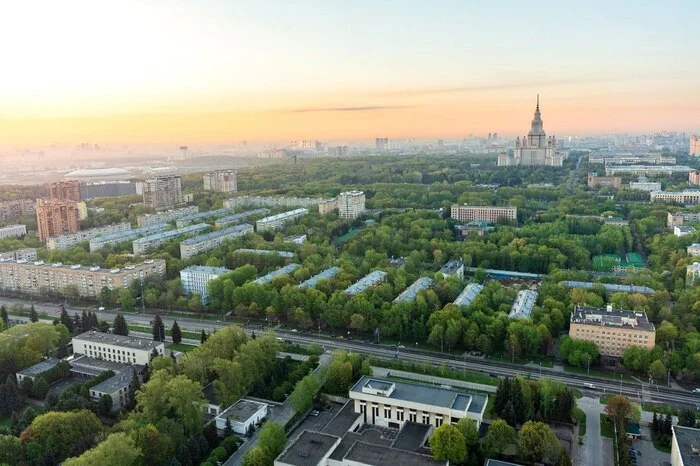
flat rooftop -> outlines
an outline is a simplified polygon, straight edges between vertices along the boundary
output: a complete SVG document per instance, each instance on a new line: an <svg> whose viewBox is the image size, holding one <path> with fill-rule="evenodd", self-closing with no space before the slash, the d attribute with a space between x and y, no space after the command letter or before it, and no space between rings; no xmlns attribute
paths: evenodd
<svg viewBox="0 0 700 466"><path fill-rule="evenodd" d="M92 387L91 389L102 393L109 394L114 393L123 388L128 387L133 377L133 369L127 367L127 369Z"/></svg>
<svg viewBox="0 0 700 466"><path fill-rule="evenodd" d="M387 274L386 272L377 270L370 273L361 279L350 286L344 292L349 295L354 295L358 294L383 281Z"/></svg>
<svg viewBox="0 0 700 466"><path fill-rule="evenodd" d="M637 311L608 308L594 308L577 306L571 314L570 322L580 324L624 328L632 328L647 331L655 331L654 325L649 321L646 313L642 311Z"/></svg>
<svg viewBox="0 0 700 466"><path fill-rule="evenodd" d="M652 294L656 291L649 287L644 286L612 284L588 282L572 281L563 281L558 284L571 288L576 288L591 289L595 286L600 286L608 292L624 292L646 294Z"/></svg>
<svg viewBox="0 0 700 466"><path fill-rule="evenodd" d="M155 348L163 344L164 343L142 338L104 333L93 331L89 331L73 337L73 340L82 340L90 342L125 347L127 348L152 351Z"/></svg>
<svg viewBox="0 0 700 466"><path fill-rule="evenodd" d="M353 445L345 456L345 461L353 461L363 464L376 466L389 465L416 466L425 466L448 465L448 461L438 461L429 456L378 445L375 445L358 441Z"/></svg>
<svg viewBox="0 0 700 466"><path fill-rule="evenodd" d="M256 209L239 213L221 218L216 221L216 225L219 226L234 223L244 219L251 216L258 215L265 215L269 213L269 209L263 208L259 208L261 209Z"/></svg>
<svg viewBox="0 0 700 466"><path fill-rule="evenodd" d="M200 223L198 224L190 225L180 228L150 235L137 239L132 242L135 244L147 244L156 241L164 240L177 237L181 235L197 232L210 227L210 225L205 223Z"/></svg>
<svg viewBox="0 0 700 466"><path fill-rule="evenodd" d="M414 282L399 295L395 298L393 302L395 303L399 302L414 301L419 293L424 290L428 289L434 285L434 279L427 277L421 277Z"/></svg>
<svg viewBox="0 0 700 466"><path fill-rule="evenodd" d="M478 284L474 283L469 283L458 296L453 303L459 306L463 305L468 306L484 288L483 285Z"/></svg>
<svg viewBox="0 0 700 466"><path fill-rule="evenodd" d="M287 275L293 272L300 267L299 264L292 263L271 272L253 281L253 283L260 284L266 284L272 281L277 277Z"/></svg>
<svg viewBox="0 0 700 466"><path fill-rule="evenodd" d="M335 276L340 270L339 268L334 266L329 268L310 278L303 282L299 286L300 288L315 287L320 280L327 280Z"/></svg>
<svg viewBox="0 0 700 466"><path fill-rule="evenodd" d="M188 245L197 244L209 240L239 233L243 231L248 231L252 232L253 226L249 224L240 224L231 227L215 231L194 237L186 239L180 243L184 245Z"/></svg>
<svg viewBox="0 0 700 466"><path fill-rule="evenodd" d="M258 411L265 406L264 404L248 400L241 399L233 405L226 409L219 417L230 420L232 422L242 423L248 420Z"/></svg>
<svg viewBox="0 0 700 466"><path fill-rule="evenodd" d="M684 466L700 466L700 456L696 451L700 446L700 429L688 427L684 427L677 425L672 426L674 432L680 455Z"/></svg>
<svg viewBox="0 0 700 466"><path fill-rule="evenodd" d="M460 268L464 265L463 264L462 261L458 260L452 260L448 262L440 269L441 274L442 273L447 274L451 274L455 272Z"/></svg>
<svg viewBox="0 0 700 466"><path fill-rule="evenodd" d="M35 377L52 368L56 366L60 361L59 359L51 358L40 362L17 372L17 374L25 375L26 376Z"/></svg>
<svg viewBox="0 0 700 466"><path fill-rule="evenodd" d="M392 448L408 451L416 452L420 450L427 440L432 427L432 426L415 422L405 422L396 439L392 444Z"/></svg>
<svg viewBox="0 0 700 466"><path fill-rule="evenodd" d="M340 440L338 436L306 430L297 437L276 460L283 463L298 466L317 466L321 461L325 457L332 451Z"/></svg>
<svg viewBox="0 0 700 466"><path fill-rule="evenodd" d="M181 272L197 273L201 273L211 275L222 275L231 272L231 270L224 267L215 267L209 266L193 265L195 266L190 266L181 270Z"/></svg>
<svg viewBox="0 0 700 466"><path fill-rule="evenodd" d="M259 249L240 248L233 252L236 253L247 254L266 255L278 255L284 258L291 258L295 257L295 253L288 251L267 250Z"/></svg>

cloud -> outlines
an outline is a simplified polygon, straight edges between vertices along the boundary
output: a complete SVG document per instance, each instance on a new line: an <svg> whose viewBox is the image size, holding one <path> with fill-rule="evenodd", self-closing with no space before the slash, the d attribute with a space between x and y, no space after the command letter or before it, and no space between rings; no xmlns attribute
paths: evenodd
<svg viewBox="0 0 700 466"><path fill-rule="evenodd" d="M507 83L480 84L448 87L443 87L410 89L382 92L381 95L388 96L430 95L456 93L482 92L514 89L537 88L544 88L552 86L573 85L588 83L596 83L613 81L612 79L604 78L587 78L585 79L560 79L546 80L531 82Z"/></svg>
<svg viewBox="0 0 700 466"><path fill-rule="evenodd" d="M331 107L309 108L301 108L289 110L290 113L324 112L346 112L369 111L396 109L415 107L411 105L385 105L383 106L363 106L341 107Z"/></svg>

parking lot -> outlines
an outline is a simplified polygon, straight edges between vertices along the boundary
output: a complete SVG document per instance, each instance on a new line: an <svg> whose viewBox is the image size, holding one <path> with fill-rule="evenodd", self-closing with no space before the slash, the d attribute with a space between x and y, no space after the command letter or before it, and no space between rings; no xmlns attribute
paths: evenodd
<svg viewBox="0 0 700 466"><path fill-rule="evenodd" d="M662 466L665 464L670 464L670 454L662 452L656 449L652 443L650 430L648 426L641 426L642 439L632 441L632 447L640 453L636 464L639 466Z"/></svg>

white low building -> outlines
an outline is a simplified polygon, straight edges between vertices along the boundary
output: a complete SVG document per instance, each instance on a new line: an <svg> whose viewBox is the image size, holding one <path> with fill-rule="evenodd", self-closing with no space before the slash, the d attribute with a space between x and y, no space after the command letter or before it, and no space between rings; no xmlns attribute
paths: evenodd
<svg viewBox="0 0 700 466"><path fill-rule="evenodd" d="M696 228L689 226L674 226L673 229L674 235L678 237L681 237L686 235L693 234L696 232Z"/></svg>
<svg viewBox="0 0 700 466"><path fill-rule="evenodd" d="M234 432L241 435L248 433L252 426L261 422L267 415L268 404L242 399L228 408L215 418L217 430L222 431L225 429L227 420L229 421Z"/></svg>
<svg viewBox="0 0 700 466"><path fill-rule="evenodd" d="M87 356L93 358L106 360L123 364L130 364L145 365L149 363L151 356L154 351L159 355L164 355L165 346L163 342L154 341L149 339L90 331L89 331L72 338L74 353Z"/></svg>
<svg viewBox="0 0 700 466"><path fill-rule="evenodd" d="M207 290L207 286L209 282L220 277L225 274L231 272L229 269L221 267L195 266L190 266L180 271L181 282L183 289L186 294L198 294L201 298L202 303L207 304L209 301Z"/></svg>
<svg viewBox="0 0 700 466"><path fill-rule="evenodd" d="M0 239L8 238L12 238L25 236L27 232L26 225L15 224L0 228Z"/></svg>
<svg viewBox="0 0 700 466"><path fill-rule="evenodd" d="M688 255L696 257L700 256L700 243L693 243L687 247L687 251Z"/></svg>
<svg viewBox="0 0 700 466"><path fill-rule="evenodd" d="M307 208L301 208L266 217L257 221L256 224L256 231L260 232L270 230L274 230L282 228L289 222L293 221L309 213Z"/></svg>
<svg viewBox="0 0 700 466"><path fill-rule="evenodd" d="M90 397L93 401L98 402L102 396L109 396L112 400L112 411L118 410L127 405L130 400L130 393L131 383L133 379L133 368L127 367L124 371L118 373L104 381L90 388Z"/></svg>

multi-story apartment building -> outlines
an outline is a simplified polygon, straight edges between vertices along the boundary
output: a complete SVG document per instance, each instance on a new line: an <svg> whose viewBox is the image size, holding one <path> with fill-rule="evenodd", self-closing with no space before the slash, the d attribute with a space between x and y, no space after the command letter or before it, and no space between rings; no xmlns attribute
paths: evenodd
<svg viewBox="0 0 700 466"><path fill-rule="evenodd" d="M21 237L25 236L27 232L26 225L15 224L0 228L0 239L9 238Z"/></svg>
<svg viewBox="0 0 700 466"><path fill-rule="evenodd" d="M673 228L673 232L674 236L679 237L680 237L696 233L696 229L694 227L690 226L674 226Z"/></svg>
<svg viewBox="0 0 700 466"><path fill-rule="evenodd" d="M307 198L276 196L239 196L224 201L223 206L228 208L253 206L256 207L308 207L317 206L322 203L330 201L329 199L315 198Z"/></svg>
<svg viewBox="0 0 700 466"><path fill-rule="evenodd" d="M651 174L666 175L671 175L681 173L688 173L693 170L689 166L669 165L618 165L614 166L606 166L606 176L609 176L621 173L629 173L637 175L646 176Z"/></svg>
<svg viewBox="0 0 700 466"><path fill-rule="evenodd" d="M677 226L682 225L686 222L700 222L700 213L688 212L678 212L674 213L668 212L667 217L667 225L669 228Z"/></svg>
<svg viewBox="0 0 700 466"><path fill-rule="evenodd" d="M692 205L700 203L700 190L687 190L676 192L660 191L650 192L650 198L652 202L675 202L687 205Z"/></svg>
<svg viewBox="0 0 700 466"><path fill-rule="evenodd" d="M434 279L427 277L420 277L396 297L393 301L393 303L404 302L411 302L415 301L419 293L424 290L431 288L434 284Z"/></svg>
<svg viewBox="0 0 700 466"><path fill-rule="evenodd" d="M117 224L108 225L101 227L97 227L85 230L81 230L74 233L66 234L50 238L47 239L47 249L67 249L75 246L84 241L89 241L100 236L131 230L131 225L127 222L122 222Z"/></svg>
<svg viewBox="0 0 700 466"><path fill-rule="evenodd" d="M266 217L257 221L256 224L256 231L260 232L265 231L279 229L284 227L284 225L297 219L309 213L307 208L301 208Z"/></svg>
<svg viewBox="0 0 700 466"><path fill-rule="evenodd" d="M346 192L341 192L337 198L337 204L339 212L339 217L345 219L354 219L361 215L366 210L365 205L365 194L361 191L348 191Z"/></svg>
<svg viewBox="0 0 700 466"><path fill-rule="evenodd" d="M48 194L51 199L79 202L81 200L80 185L79 181L75 180L70 180L68 181L57 181L49 184L47 187Z"/></svg>
<svg viewBox="0 0 700 466"><path fill-rule="evenodd" d="M520 290L518 293L509 313L509 318L513 319L516 318L529 318L534 307L539 292L532 290Z"/></svg>
<svg viewBox="0 0 700 466"><path fill-rule="evenodd" d="M484 221L490 223L496 223L502 219L514 222L517 218L517 207L478 206L460 205L454 204L451 208L451 217L461 222L480 221Z"/></svg>
<svg viewBox="0 0 700 466"><path fill-rule="evenodd" d="M8 261L0 262L0 288L4 290L34 295L63 294L69 286L74 288L80 297L97 297L105 286L111 290L116 290L129 287L134 280L143 280L147 278L161 279L165 276L166 264L163 259L147 260L140 264L128 265L123 268L103 269L99 267L83 267L79 265L66 266L60 263L46 264L42 261L33 262L17 261Z"/></svg>
<svg viewBox="0 0 700 466"><path fill-rule="evenodd" d="M621 189L621 184L622 182L620 177L612 176L598 176L597 173L588 173L587 186L590 188L609 187L613 187L617 189Z"/></svg>
<svg viewBox="0 0 700 466"><path fill-rule="evenodd" d="M38 227L39 240L46 241L50 238L70 233L74 233L78 231L80 226L80 214L76 203L71 201L49 200L38 199L36 205L37 229Z"/></svg>
<svg viewBox="0 0 700 466"><path fill-rule="evenodd" d="M386 279L387 273L379 270L375 270L362 278L348 287L344 292L348 295L353 296L361 293L365 291L370 288L375 286L382 282Z"/></svg>
<svg viewBox="0 0 700 466"><path fill-rule="evenodd" d="M168 223L184 216L195 214L199 212L198 206L188 206L182 208L160 212L158 213L141 215L137 217L137 223L139 227L142 227L155 224Z"/></svg>
<svg viewBox="0 0 700 466"><path fill-rule="evenodd" d="M4 201L0 203L0 221L5 221L27 215L34 215L36 212L36 204L34 200L28 199L20 199L18 200Z"/></svg>
<svg viewBox="0 0 700 466"><path fill-rule="evenodd" d="M158 233L142 237L132 241L133 253L137 255L143 255L169 241L180 236L197 233L206 229L210 228L210 225L205 223L201 223L193 225L189 225L185 227L173 230Z"/></svg>
<svg viewBox="0 0 700 466"><path fill-rule="evenodd" d="M222 209L217 209L184 216L176 219L176 226L180 228L193 223L199 223L208 219L218 217L232 213L232 209L228 208L220 208Z"/></svg>
<svg viewBox="0 0 700 466"><path fill-rule="evenodd" d="M93 358L125 364L144 365L148 364L154 349L159 355L164 355L165 343L149 339L105 333L93 331L89 331L72 338L73 352L78 355L83 355Z"/></svg>
<svg viewBox="0 0 700 466"><path fill-rule="evenodd" d="M330 199L322 201L318 205L318 212L323 215L328 214L332 212L336 209L338 209L338 203L337 199Z"/></svg>
<svg viewBox="0 0 700 466"><path fill-rule="evenodd" d="M82 199L90 199L107 197L130 196L142 194L143 187L143 183L139 182L122 180L124 181L104 181L85 183L80 183L80 195Z"/></svg>
<svg viewBox="0 0 700 466"><path fill-rule="evenodd" d="M441 268L439 272L445 278L453 277L462 280L464 277L464 264L462 260L454 259L449 261L444 265Z"/></svg>
<svg viewBox="0 0 700 466"><path fill-rule="evenodd" d="M90 239L89 244L90 252L95 252L105 247L109 247L135 239L144 236L160 232L167 230L168 225L164 223L160 224L156 224L134 229L130 229L102 235Z"/></svg>
<svg viewBox="0 0 700 466"><path fill-rule="evenodd" d="M180 244L181 259L188 259L202 252L210 250L217 247L226 240L232 239L243 236L254 231L253 225L248 224L241 224L184 240Z"/></svg>
<svg viewBox="0 0 700 466"><path fill-rule="evenodd" d="M672 425L671 466L698 466L700 463L700 429L690 427L686 427L678 425ZM696 156L700 156L700 147L698 147Z"/></svg>
<svg viewBox="0 0 700 466"><path fill-rule="evenodd" d="M233 169L228 169L226 170L219 170L203 175L203 186L205 190L220 192L237 192L237 171Z"/></svg>
<svg viewBox="0 0 700 466"><path fill-rule="evenodd" d="M187 294L198 294L203 304L207 304L209 300L207 289L207 284L211 281L218 278L227 273L232 272L229 269L221 267L191 266L180 271L180 275L183 291Z"/></svg>
<svg viewBox="0 0 700 466"><path fill-rule="evenodd" d="M695 135L691 135L689 139L689 153L691 156L700 157L700 136Z"/></svg>
<svg viewBox="0 0 700 466"><path fill-rule="evenodd" d="M263 285L272 282L276 278L282 276L289 275L301 266L298 265L300 264L292 263L275 270L265 275L254 280L253 283L259 284Z"/></svg>
<svg viewBox="0 0 700 466"><path fill-rule="evenodd" d="M699 282L700 276L700 262L694 262L696 263L689 264L686 269L686 280L689 285L695 284Z"/></svg>
<svg viewBox="0 0 700 466"><path fill-rule="evenodd" d="M266 215L269 213L269 209L264 208L260 208L235 214L217 219L215 223L215 227L222 227L227 226L233 224L237 224L246 219L253 216L257 216Z"/></svg>
<svg viewBox="0 0 700 466"><path fill-rule="evenodd" d="M694 185L700 185L700 171L693 171L689 173L689 184Z"/></svg>
<svg viewBox="0 0 700 466"><path fill-rule="evenodd" d="M112 400L112 406L111 411L116 411L129 404L130 400L130 390L134 375L134 368L127 366L113 376L91 387L89 392L91 400L95 402L99 402L100 398L104 396L109 396Z"/></svg>
<svg viewBox="0 0 700 466"><path fill-rule="evenodd" d="M354 406L354 411L362 415L364 423L383 427L400 428L407 422L419 423L438 427L443 424L456 424L461 418L474 419L478 428L481 424L488 399L487 395L461 392L441 387L421 385L369 376L364 376L349 390L349 397Z"/></svg>
<svg viewBox="0 0 700 466"><path fill-rule="evenodd" d="M181 185L181 177L178 175L167 175L147 179L144 181L143 192L143 200L144 204L158 211L170 209L178 205L183 203L183 199Z"/></svg>
<svg viewBox="0 0 700 466"><path fill-rule="evenodd" d="M621 357L625 349L632 346L636 346L651 349L655 347L655 326L648 320L646 312L614 309L609 305L605 308L593 308L577 306L570 317L570 329L569 334L572 339L590 341L596 343L602 356Z"/></svg>
<svg viewBox="0 0 700 466"><path fill-rule="evenodd" d="M24 248L6 252L0 254L0 261L35 261L37 257L37 250L34 248Z"/></svg>
<svg viewBox="0 0 700 466"><path fill-rule="evenodd" d="M700 243L693 243L687 247L687 254L694 257L700 257Z"/></svg>
<svg viewBox="0 0 700 466"><path fill-rule="evenodd" d="M661 182L655 182L649 181L646 177L640 176L637 182L629 182L629 188L631 189L645 191L649 192L656 191L661 191Z"/></svg>
<svg viewBox="0 0 700 466"><path fill-rule="evenodd" d="M375 141L376 150L379 152L384 152L388 150L389 150L389 139L387 138L376 138Z"/></svg>
<svg viewBox="0 0 700 466"><path fill-rule="evenodd" d="M588 161L592 164L617 165L635 164L636 165L649 165L653 164L664 165L676 165L676 157L659 153L650 153L648 154L591 154Z"/></svg>

